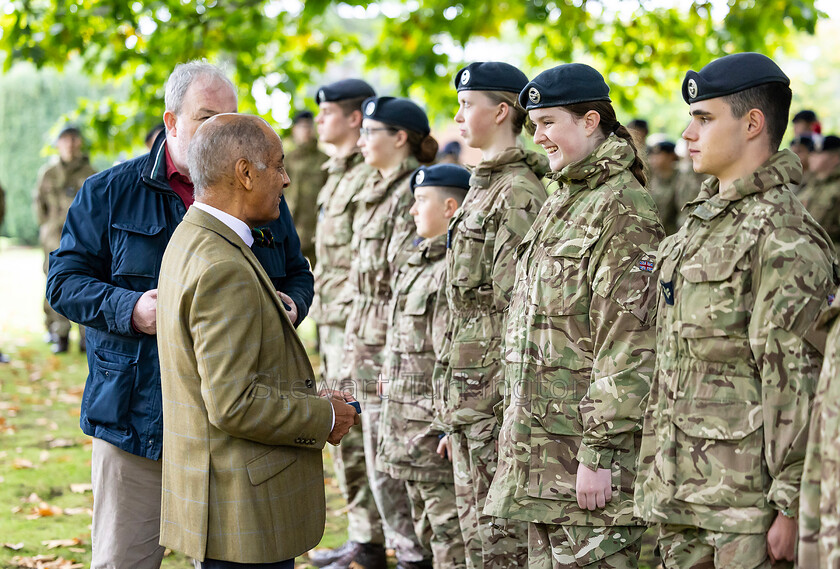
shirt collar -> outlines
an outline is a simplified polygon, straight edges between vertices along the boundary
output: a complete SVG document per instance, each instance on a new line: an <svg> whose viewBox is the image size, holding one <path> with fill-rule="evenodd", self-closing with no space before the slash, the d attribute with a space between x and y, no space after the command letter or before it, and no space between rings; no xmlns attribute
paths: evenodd
<svg viewBox="0 0 840 569"><path fill-rule="evenodd" d="M166 172L167 181L172 179L172 178L177 176L185 183L192 186L191 178L179 172L171 157L170 153L168 149L168 145L164 145Z"/></svg>
<svg viewBox="0 0 840 569"><path fill-rule="evenodd" d="M195 201L192 206L197 208L213 216L232 230L242 239L249 248L253 245L254 239L249 226L241 220L227 213L209 205Z"/></svg>

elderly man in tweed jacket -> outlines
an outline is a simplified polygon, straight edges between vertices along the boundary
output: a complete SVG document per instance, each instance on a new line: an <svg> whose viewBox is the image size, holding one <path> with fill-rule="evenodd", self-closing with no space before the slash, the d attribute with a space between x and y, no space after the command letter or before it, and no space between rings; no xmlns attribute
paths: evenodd
<svg viewBox="0 0 840 569"><path fill-rule="evenodd" d="M224 113L207 120L197 131L187 156L197 200L173 235L163 257L158 302L158 337L161 363L164 424L164 453L161 528L161 544L196 558L207 569L248 566L293 568L293 558L317 544L324 530L325 508L321 451L326 441L336 445L358 419L356 412L336 391L319 398L308 357L268 276L249 247L255 242L252 230L277 218L283 189L288 185L280 139L262 118ZM270 246L270 235L258 232L258 245Z"/></svg>

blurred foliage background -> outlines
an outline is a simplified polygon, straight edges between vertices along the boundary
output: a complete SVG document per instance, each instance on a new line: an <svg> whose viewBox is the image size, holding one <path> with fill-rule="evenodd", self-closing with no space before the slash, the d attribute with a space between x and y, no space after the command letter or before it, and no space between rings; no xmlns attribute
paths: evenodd
<svg viewBox="0 0 840 569"><path fill-rule="evenodd" d="M698 69L715 57L738 51L758 51L776 58L794 80L795 108L814 108L827 128L839 126L833 114L840 82L840 25L828 17L838 0L410 0L404 2L352 0L153 0L149 1L59 0L0 0L0 61L0 181L7 193L7 219L0 232L24 243L35 243L37 232L30 202L36 176L60 127L70 121L83 127L95 166L103 169L118 159L143 153L143 135L162 117L164 83L174 64L201 57L225 67L240 90L240 110L258 113L283 130L295 108L314 107L312 97L320 83L362 74L383 94L410 96L426 107L438 132L449 127L457 106L451 77L465 62L500 59L516 65L530 76L559 62L587 61L605 74L624 122L637 115L648 119L652 132L664 132L676 140L686 121L686 110L679 96L679 85L687 68Z"/></svg>

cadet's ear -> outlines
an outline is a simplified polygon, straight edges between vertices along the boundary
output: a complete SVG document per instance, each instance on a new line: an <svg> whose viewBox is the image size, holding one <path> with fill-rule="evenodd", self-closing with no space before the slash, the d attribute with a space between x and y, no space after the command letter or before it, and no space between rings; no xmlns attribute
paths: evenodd
<svg viewBox="0 0 840 569"><path fill-rule="evenodd" d="M502 123L511 113L510 104L502 102L497 105L497 109L495 117L495 123L498 125Z"/></svg>
<svg viewBox="0 0 840 569"><path fill-rule="evenodd" d="M459 204L456 199L451 197L447 197L444 202L444 215L446 219L450 219L453 217L459 206Z"/></svg>
<svg viewBox="0 0 840 569"><path fill-rule="evenodd" d="M408 135L407 131L403 130L397 130L395 134L395 147L400 148L406 145L408 141Z"/></svg>
<svg viewBox="0 0 840 569"><path fill-rule="evenodd" d="M351 128L359 129L362 125L363 118L362 114L360 110L353 110L348 116L347 114L348 123Z"/></svg>
<svg viewBox="0 0 840 569"><path fill-rule="evenodd" d="M597 131L600 123L600 115L597 111L591 110L584 115L583 119L584 123L584 127L586 135L590 136Z"/></svg>
<svg viewBox="0 0 840 569"><path fill-rule="evenodd" d="M748 141L758 136L766 130L766 118L763 112L757 108L753 108L745 115L746 121L746 135Z"/></svg>

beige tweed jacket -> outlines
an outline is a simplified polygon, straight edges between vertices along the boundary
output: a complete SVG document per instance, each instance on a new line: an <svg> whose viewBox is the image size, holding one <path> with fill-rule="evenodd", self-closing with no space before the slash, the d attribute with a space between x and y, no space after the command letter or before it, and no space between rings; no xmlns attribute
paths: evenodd
<svg viewBox="0 0 840 569"><path fill-rule="evenodd" d="M164 433L161 544L200 560L208 558L244 563L275 562L295 557L317 545L323 533L325 520L324 478L321 451L330 432L332 417L330 402L316 395L314 374L305 351L269 279L252 252L233 231L208 213L192 207L172 236L163 258L159 282L157 324L163 400Z"/></svg>

